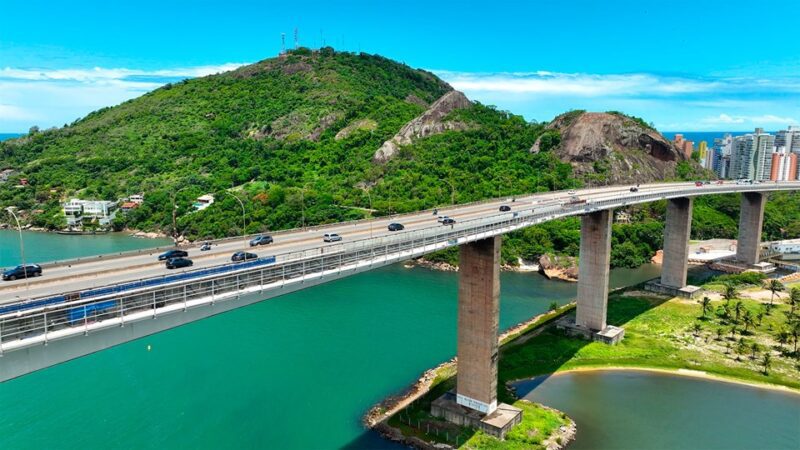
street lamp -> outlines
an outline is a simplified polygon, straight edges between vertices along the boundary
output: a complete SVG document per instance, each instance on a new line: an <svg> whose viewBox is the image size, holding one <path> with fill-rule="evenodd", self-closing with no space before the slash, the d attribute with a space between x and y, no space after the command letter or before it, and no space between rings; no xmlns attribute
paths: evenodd
<svg viewBox="0 0 800 450"><path fill-rule="evenodd" d="M6 210L15 220L16 222L19 234L20 250L21 259L23 267L23 271L26 283L26 294L29 290L29 281L27 271L26 261L25 263L24 244L23 237L20 223L14 211L14 207L7 207Z"/></svg>
<svg viewBox="0 0 800 450"><path fill-rule="evenodd" d="M185 186L173 192L171 196L172 210L172 230L174 245L177 246L178 242L177 237L178 239L176 220L176 216L177 206L175 202L177 195L180 191L185 190L191 186Z"/></svg>
<svg viewBox="0 0 800 450"><path fill-rule="evenodd" d="M455 189L453 185L450 181L443 178L441 180L448 184L450 186L451 190L451 204L455 205Z"/></svg>
<svg viewBox="0 0 800 450"><path fill-rule="evenodd" d="M244 250L245 252L247 249L246 226L246 215L244 203L242 201L239 197L227 190L222 192L224 192L234 198L238 201L242 208L242 217L243 223L242 234L243 238Z"/></svg>
<svg viewBox="0 0 800 450"><path fill-rule="evenodd" d="M369 188L365 187L363 188L362 188L366 193L368 197L370 208L370 214L372 217L373 210L372 202L371 197L369 190ZM370 238L374 237L373 236L373 220L372 218L369 220L370 230Z"/></svg>

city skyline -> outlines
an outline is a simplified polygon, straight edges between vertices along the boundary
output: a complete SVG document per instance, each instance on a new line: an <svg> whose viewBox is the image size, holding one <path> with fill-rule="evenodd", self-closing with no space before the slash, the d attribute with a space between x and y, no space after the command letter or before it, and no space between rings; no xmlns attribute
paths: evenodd
<svg viewBox="0 0 800 450"><path fill-rule="evenodd" d="M713 27L749 20L750 8L745 2L677 2L633 8L630 2L616 1L601 5L581 1L577 7L548 3L511 5L493 9L477 3L425 5L412 1L403 9L357 1L337 6L322 2L266 6L253 2L240 2L222 10L207 2L161 5L147 0L131 10L113 4L100 9L85 1L66 5L11 1L4 8L8 16L0 35L0 132L23 132L34 125L44 128L69 123L100 107L112 106L176 80L215 73L277 55L283 32L288 46L294 46L294 29L298 30L299 45L315 48L325 44L341 50L374 53L434 72L473 99L522 115L528 120L547 121L571 108L596 111L619 110L644 119L663 131L749 131L758 126L773 131L800 121L800 58L792 48L793 37L789 27L769 27L751 34L726 33ZM767 1L760 6L791 16L800 13L800 6Z"/></svg>

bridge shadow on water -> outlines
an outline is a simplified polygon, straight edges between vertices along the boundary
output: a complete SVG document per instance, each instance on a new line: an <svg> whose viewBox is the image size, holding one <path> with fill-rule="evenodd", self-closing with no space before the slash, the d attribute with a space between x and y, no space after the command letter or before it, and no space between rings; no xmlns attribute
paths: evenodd
<svg viewBox="0 0 800 450"><path fill-rule="evenodd" d="M546 325L533 330L502 346L500 352L498 388L498 402L511 403L529 394L575 357L577 353L592 342L583 339L566 336L555 328L554 321ZM446 392L455 388L457 378L453 376L436 385L427 393L389 419L388 424L393 427L402 429L406 435L411 434L426 440L434 439L458 447L475 434L475 430L459 427L429 415L431 402ZM610 325L625 327L628 322L669 300L667 297L624 295L642 289L643 285L616 290L610 294L607 320ZM406 446L384 439L376 431L367 430L341 448L348 449L398 449ZM520 393L509 391L506 387L506 382L518 380Z"/></svg>

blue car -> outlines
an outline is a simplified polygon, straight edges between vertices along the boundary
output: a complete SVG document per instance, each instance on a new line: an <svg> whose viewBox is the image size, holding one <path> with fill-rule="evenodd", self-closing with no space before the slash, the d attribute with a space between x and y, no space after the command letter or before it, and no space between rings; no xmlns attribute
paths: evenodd
<svg viewBox="0 0 800 450"><path fill-rule="evenodd" d="M166 269L173 269L178 268L189 267L193 265L193 261L187 258L181 257L177 258L172 258L166 261Z"/></svg>
<svg viewBox="0 0 800 450"><path fill-rule="evenodd" d="M4 271L2 275L2 279L7 281L11 281L28 277L32 277L41 276L42 272L42 268L36 264L29 264L24 266L22 265Z"/></svg>
<svg viewBox="0 0 800 450"><path fill-rule="evenodd" d="M259 235L249 241L249 245L252 247L256 246L269 244L273 243L273 239L271 236L265 235Z"/></svg>

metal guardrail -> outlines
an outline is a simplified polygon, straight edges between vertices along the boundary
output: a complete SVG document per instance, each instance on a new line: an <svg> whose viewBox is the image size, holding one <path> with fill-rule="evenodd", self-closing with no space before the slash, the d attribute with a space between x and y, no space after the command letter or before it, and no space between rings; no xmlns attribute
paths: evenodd
<svg viewBox="0 0 800 450"><path fill-rule="evenodd" d="M532 207L512 212L495 213L490 216L460 222L454 226L438 226L286 253L250 262L229 264L142 280L111 285L80 292L5 304L0 310L0 353L19 348L132 321L156 317L161 314L237 298L243 294L278 288L287 284L318 278L377 263L383 264L419 256L451 246L506 233L541 222L623 206L673 198L735 192L754 192L800 189L800 182L790 186L765 184L752 186L720 185L653 193L628 193L600 199L577 205L561 204Z"/></svg>

